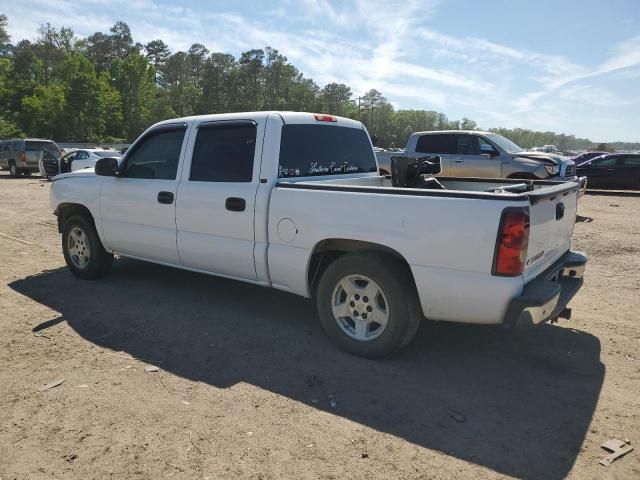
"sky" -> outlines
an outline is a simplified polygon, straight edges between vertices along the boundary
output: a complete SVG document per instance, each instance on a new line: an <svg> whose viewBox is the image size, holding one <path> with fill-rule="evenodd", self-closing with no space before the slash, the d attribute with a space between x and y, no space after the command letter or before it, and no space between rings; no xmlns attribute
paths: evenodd
<svg viewBox="0 0 640 480"><path fill-rule="evenodd" d="M309 0L262 1L258 0L210 1L182 0L0 0L0 12L7 14L12 42L36 38L38 25L48 21L56 27L69 26L80 36L107 30L119 19L128 23L135 41L144 43L160 37L173 51L184 50L197 41L211 50L239 55L242 51L269 46L277 49L308 77L313 78L321 87L330 82L347 83L358 96L375 87L397 108L439 110L452 119L471 118L482 127L517 127L562 132L597 141L640 141L640 0L483 0L355 0L349 1Z"/></svg>

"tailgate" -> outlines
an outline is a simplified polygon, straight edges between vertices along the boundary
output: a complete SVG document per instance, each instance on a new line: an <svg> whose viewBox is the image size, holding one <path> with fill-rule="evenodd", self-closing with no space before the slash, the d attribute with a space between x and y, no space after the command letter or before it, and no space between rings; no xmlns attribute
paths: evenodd
<svg viewBox="0 0 640 480"><path fill-rule="evenodd" d="M523 276L526 283L534 278L560 258L570 247L576 217L578 190L578 184L574 182L567 182L549 186L543 186L529 194L531 203L530 210L530 230L528 252Z"/></svg>

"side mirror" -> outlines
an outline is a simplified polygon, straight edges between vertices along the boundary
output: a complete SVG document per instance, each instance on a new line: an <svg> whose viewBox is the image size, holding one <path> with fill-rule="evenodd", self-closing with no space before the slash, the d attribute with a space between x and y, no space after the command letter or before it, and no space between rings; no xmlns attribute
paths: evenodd
<svg viewBox="0 0 640 480"><path fill-rule="evenodd" d="M490 159L491 158L492 158L499 155L499 152L490 146L485 144L484 144L482 145L481 146L481 154L484 155L488 155Z"/></svg>
<svg viewBox="0 0 640 480"><path fill-rule="evenodd" d="M95 174L101 176L117 176L119 169L118 162L116 158L106 157L98 160L95 165Z"/></svg>

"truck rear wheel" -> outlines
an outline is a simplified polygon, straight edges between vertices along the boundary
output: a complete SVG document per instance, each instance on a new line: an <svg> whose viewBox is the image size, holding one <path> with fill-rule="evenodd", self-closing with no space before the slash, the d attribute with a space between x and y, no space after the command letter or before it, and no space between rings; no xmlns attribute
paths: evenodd
<svg viewBox="0 0 640 480"><path fill-rule="evenodd" d="M405 268L397 261L391 257L373 254L347 254L340 257L327 267L318 284L316 302L320 320L325 331L342 349L357 355L370 358L378 358L389 354L402 348L412 340L418 329L422 316L415 288Z"/></svg>
<svg viewBox="0 0 640 480"><path fill-rule="evenodd" d="M10 161L9 169L11 177L17 178L20 176L21 172L17 167L18 166L14 163L16 162L12 160L13 161Z"/></svg>
<svg viewBox="0 0 640 480"><path fill-rule="evenodd" d="M110 270L113 260L113 255L108 253L104 248L98 236L92 221L81 215L73 215L64 222L62 238L63 253L67 266L75 276L84 279L97 279L106 275Z"/></svg>

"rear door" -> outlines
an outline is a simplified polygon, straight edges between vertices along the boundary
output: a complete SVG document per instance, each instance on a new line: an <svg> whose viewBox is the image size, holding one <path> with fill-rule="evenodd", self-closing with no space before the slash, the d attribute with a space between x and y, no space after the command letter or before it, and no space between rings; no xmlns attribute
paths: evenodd
<svg viewBox="0 0 640 480"><path fill-rule="evenodd" d="M179 185L176 215L178 249L183 264L187 267L222 275L252 280L257 279L254 257L255 237L254 225L255 199L259 183L259 170L265 121L260 122L248 119L200 123L194 133L196 139L186 156L191 160L184 165L183 179Z"/></svg>
<svg viewBox="0 0 640 480"><path fill-rule="evenodd" d="M625 188L640 189L640 155L626 155L619 161L615 168L616 185L620 188Z"/></svg>
<svg viewBox="0 0 640 480"><path fill-rule="evenodd" d="M415 151L422 156L431 156L436 155L440 157L441 163L441 175L448 176L453 175L453 170L451 164L451 158L456 148L455 141L455 135L446 133L440 134L426 134L419 137L416 144Z"/></svg>

